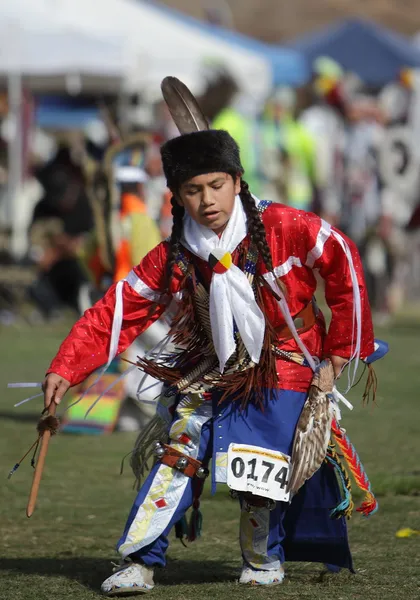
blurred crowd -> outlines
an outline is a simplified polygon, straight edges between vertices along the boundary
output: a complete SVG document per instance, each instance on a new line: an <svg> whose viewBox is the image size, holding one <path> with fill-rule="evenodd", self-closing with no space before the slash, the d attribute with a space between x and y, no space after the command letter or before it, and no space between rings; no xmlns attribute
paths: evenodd
<svg viewBox="0 0 420 600"><path fill-rule="evenodd" d="M212 127L228 130L240 145L246 180L255 196L315 212L350 236L358 245L364 261L371 300L377 320L385 324L418 283L415 276L418 255L409 232L417 230L420 168L411 129L413 91L409 72L402 73L400 80L379 91L367 90L361 82L328 58L320 58L315 65L312 82L303 89L278 88L273 91L262 110L256 112L250 101L239 92L232 77L222 71L210 82L200 101ZM59 318L65 308L81 313L114 282L124 277L148 250L170 234L172 221L170 199L161 168L159 149L161 143L177 133L163 102L145 106L140 101L134 109L127 107L123 127L111 110L102 112L102 122L77 131L36 131L33 137L25 184L19 193L21 239L17 258L8 253L6 243L2 244L1 257L3 264L17 263L33 268L34 276L24 296L33 306L33 316L45 319ZM2 320L16 309L7 282L0 281ZM0 184L3 201L7 190L7 145L4 141L0 149ZM127 119L127 114L137 115L137 119Z"/></svg>

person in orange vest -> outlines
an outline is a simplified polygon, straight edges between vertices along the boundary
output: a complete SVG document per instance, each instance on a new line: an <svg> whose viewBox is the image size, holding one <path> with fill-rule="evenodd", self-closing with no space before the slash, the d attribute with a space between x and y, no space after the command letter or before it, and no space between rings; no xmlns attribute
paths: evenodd
<svg viewBox="0 0 420 600"><path fill-rule="evenodd" d="M115 167L115 180L120 189L120 195L118 231L115 231L115 223L110 226L114 228L115 260L114 281L118 281L124 278L131 270L133 265L137 264L153 247L161 241L160 231L157 224L148 214L145 198L144 184L148 177L144 169L140 166L133 164L124 164ZM130 161L135 162L135 152Z"/></svg>

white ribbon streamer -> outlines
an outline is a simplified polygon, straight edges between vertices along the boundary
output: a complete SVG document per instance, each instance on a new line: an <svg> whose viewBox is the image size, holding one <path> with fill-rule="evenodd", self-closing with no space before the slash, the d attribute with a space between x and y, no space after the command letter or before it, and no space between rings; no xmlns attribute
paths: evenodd
<svg viewBox="0 0 420 600"><path fill-rule="evenodd" d="M265 322L263 314L256 302L252 288L245 274L233 264L225 273L213 273L210 286L210 299L209 308L211 327L214 347L219 360L220 373L224 371L226 363L235 350L234 327L235 322L243 342L252 361L258 363L260 358L265 332ZM186 213L184 217L183 237L181 243L194 254L207 261L212 251L218 247L231 254L247 235L247 220L240 198L236 195L233 211L225 229L220 237L210 229L197 223Z"/></svg>
<svg viewBox="0 0 420 600"><path fill-rule="evenodd" d="M38 397L43 396L43 394L45 393L41 392L37 394L36 394L21 401L15 404L14 403L14 407L17 407L29 401Z"/></svg>
<svg viewBox="0 0 420 600"><path fill-rule="evenodd" d="M41 387L43 383L37 382L39 383L27 382L18 382L14 383L9 383L7 384L7 388L30 388Z"/></svg>
<svg viewBox="0 0 420 600"><path fill-rule="evenodd" d="M332 395L337 403L340 401L341 402L350 410L353 410L353 405L340 393L336 387L337 386L334 386Z"/></svg>
<svg viewBox="0 0 420 600"><path fill-rule="evenodd" d="M361 347L362 321L361 316L361 299L358 281L350 249L347 243L341 235L336 231L332 229L332 234L340 244L346 256L348 262L352 284L353 292L353 311L352 334L352 353L349 360L348 373L348 386L345 392L346 394L353 385L356 377L360 357ZM355 332L356 334L356 343L354 344Z"/></svg>
<svg viewBox="0 0 420 600"><path fill-rule="evenodd" d="M122 325L123 315L123 303L122 292L124 281L123 279L117 283L115 292L116 296L116 300L112 326L112 330L110 344L110 348L106 365L99 371L98 375L93 382L74 403L71 404L67 409L81 401L92 388L99 380L105 372L117 354L120 334ZM14 388L22 387L21 388L37 387L43 385L40 383L10 383L7 387ZM40 393L25 399L14 405L16 407L33 399L42 395L43 395L43 392ZM94 407L92 406L89 410L90 410Z"/></svg>
<svg viewBox="0 0 420 600"><path fill-rule="evenodd" d="M111 390L117 383L134 370L139 367L136 365L132 365L109 384L103 391L95 400L85 413L85 419L93 409L107 392ZM158 358L170 341L170 336L168 335L162 340L158 342L158 344L147 353L145 355L146 358L149 358L154 353L159 351ZM71 408L80 402L86 394L86 392L92 388L95 383L97 383L104 373L107 367L106 367L100 371L98 377L90 387L74 402L67 407L65 411L66 412ZM117 345L118 348L118 342Z"/></svg>
<svg viewBox="0 0 420 600"><path fill-rule="evenodd" d="M132 371L137 368L137 365L132 365L127 369L109 384L95 400L92 404L87 410L85 414L85 420L89 414L102 398L105 395L122 379ZM67 410L75 404L71 404L66 410Z"/></svg>
<svg viewBox="0 0 420 600"><path fill-rule="evenodd" d="M353 314L352 337L352 353L349 362L349 382L346 391L347 393L354 383L357 371L360 356L361 342L361 301L359 287L356 273L350 249L343 237L336 230L331 230L331 232L340 244L346 256L348 262L352 284L353 292ZM263 276L280 298L278 304L286 323L290 330L294 339L304 355L308 363L315 372L316 367L316 363L303 342L300 338L292 318L287 302L273 273L267 273ZM334 392L336 398L342 402L351 410L353 407L341 393L335 387ZM354 343L355 331L356 329L356 343ZM354 360L354 363L350 362Z"/></svg>
<svg viewBox="0 0 420 600"><path fill-rule="evenodd" d="M149 351L145 355L146 358L152 358L157 363L166 348L171 340L171 335L166 335L164 339L159 342ZM143 389L143 386L148 376L145 372L137 388L136 397L139 402L146 402L140 399L140 394L144 392L161 383L160 381L156 381L153 385L146 387L148 388Z"/></svg>
<svg viewBox="0 0 420 600"><path fill-rule="evenodd" d="M110 346L107 363L100 369L97 376L91 384L82 394L78 399L67 408L67 410L81 401L98 382L102 376L106 371L114 359L117 354L120 335L122 326L123 316L123 300L122 293L124 282L126 280L121 280L116 284L115 293L116 299L110 341Z"/></svg>

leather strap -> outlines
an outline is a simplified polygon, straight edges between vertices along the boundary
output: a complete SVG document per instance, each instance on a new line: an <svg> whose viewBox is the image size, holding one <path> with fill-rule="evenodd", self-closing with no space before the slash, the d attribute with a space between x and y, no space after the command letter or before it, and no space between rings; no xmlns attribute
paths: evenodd
<svg viewBox="0 0 420 600"><path fill-rule="evenodd" d="M165 449L165 453L160 459L161 463L178 470L183 473L187 476L191 478L195 477L197 472L198 468L201 467L201 462L188 456L177 450L171 446L166 444L161 444ZM181 458L187 459L187 465L185 469L180 469L177 465L177 461Z"/></svg>
<svg viewBox="0 0 420 600"><path fill-rule="evenodd" d="M312 300L304 309L293 318L297 331L299 335L305 332L314 326L316 320L316 316L317 308L314 300ZM284 325L275 329L276 332L280 341L285 341L293 337L291 332L288 326Z"/></svg>

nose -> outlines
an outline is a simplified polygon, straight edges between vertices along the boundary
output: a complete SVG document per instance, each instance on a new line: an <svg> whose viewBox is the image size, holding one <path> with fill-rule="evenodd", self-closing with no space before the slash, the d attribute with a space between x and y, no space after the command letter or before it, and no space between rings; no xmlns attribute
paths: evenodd
<svg viewBox="0 0 420 600"><path fill-rule="evenodd" d="M202 194L201 203L204 207L208 207L213 205L214 204L214 200L211 188L207 187L204 187Z"/></svg>

